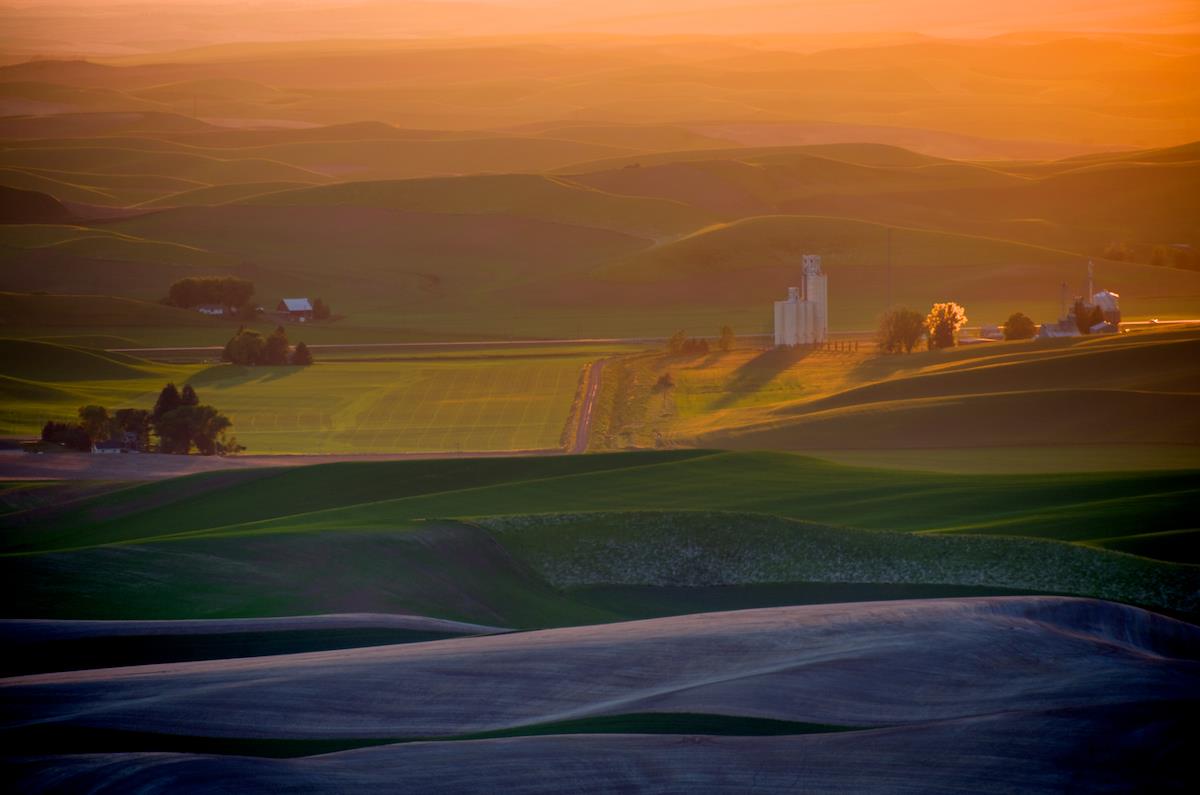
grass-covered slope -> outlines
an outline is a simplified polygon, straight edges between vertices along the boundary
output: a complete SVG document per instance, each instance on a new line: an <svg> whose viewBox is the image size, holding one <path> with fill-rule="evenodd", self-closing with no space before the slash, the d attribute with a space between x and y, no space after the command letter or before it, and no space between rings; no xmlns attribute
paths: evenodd
<svg viewBox="0 0 1200 795"><path fill-rule="evenodd" d="M840 217L778 215L756 217L706 228L684 238L645 249L595 271L599 295L648 307L656 304L700 306L755 306L770 308L770 302L784 298L784 287L797 281L799 257L805 253L821 254L829 277L830 321L833 329L862 330L871 329L890 296L893 303L924 307L937 300L954 300L966 306L973 321L1001 323L1016 306L1039 320L1057 318L1060 284L1078 284L1084 267L1078 253L983 236L910 228L891 228L891 277L889 281L889 229L884 225ZM1189 311L1200 284L1200 273L1121 262L1103 262L1097 267L1098 279L1120 293L1129 312Z"/></svg>
<svg viewBox="0 0 1200 795"><path fill-rule="evenodd" d="M408 612L499 626L546 626L699 609L830 600L851 584L879 584L872 597L913 596L912 587L942 588L921 595L1018 590L1100 596L1185 613L1193 612L1200 576L1185 549L1158 561L1098 548L1108 540L1194 527L1195 473L970 476L860 469L784 454L678 452L560 458L339 464L297 469L209 474L146 485L50 507L11 511L0 520L6 542L2 565L10 616L121 618L237 617L325 612ZM700 589L696 604L677 592L680 587ZM432 520L436 517L476 518L468 522Z"/></svg>
<svg viewBox="0 0 1200 795"><path fill-rule="evenodd" d="M499 175L375 182L353 182L278 192L258 196L241 203L271 206L338 206L384 207L417 212L444 213L502 214L656 236L684 234L712 222L715 218L702 210L680 201L614 195L575 184L566 179L537 175Z"/></svg>
<svg viewBox="0 0 1200 795"><path fill-rule="evenodd" d="M1115 335L963 345L952 349L883 356L872 345L840 343L836 348L743 348L700 355L677 355L650 351L608 360L593 422L592 449L661 445L731 447L742 449L871 450L945 450L956 465L945 471L986 471L997 454L1008 459L1007 471L1021 471L1012 450L1041 447L1025 468L1041 469L1041 457L1077 458L1080 467L1090 460L1107 460L1106 470L1123 467L1111 447L1167 446L1194 457L1200 445L1194 407L1200 387L1195 366L1200 335L1192 328L1171 331L1140 331ZM1123 466L1137 469L1151 460L1139 452ZM990 448L970 456L963 452L978 447Z"/></svg>
<svg viewBox="0 0 1200 795"><path fill-rule="evenodd" d="M1200 444L1197 408L1200 404L1200 383L1193 363L1200 354L1200 341L1194 331L1076 340L1069 343L1024 343L996 345L945 354L934 352L870 360L859 367L875 377L828 394L788 401L782 394L774 405L747 405L744 410L727 410L692 419L701 444L757 449L984 446L1140 444Z"/></svg>
<svg viewBox="0 0 1200 795"><path fill-rule="evenodd" d="M0 292L0 330L22 330L34 328L101 328L114 329L149 326L168 328L195 326L211 330L218 338L228 330L227 324L202 315L194 311L166 306L155 302L103 295L59 294L29 294L10 292Z"/></svg>
<svg viewBox="0 0 1200 795"><path fill-rule="evenodd" d="M437 453L559 449L583 371L591 354L587 349L460 349L456 355L433 354L324 360L325 351L317 350L318 363L306 368L288 365L251 367L211 363L161 364L50 341L0 340L0 434L36 435L47 419L73 420L80 405L97 404L113 409L135 406L149 408L165 382L190 383L206 401L231 419L239 442L256 454L288 454ZM236 327L213 326L207 343L221 343ZM289 329L292 342L311 340L306 329ZM199 354L216 359L218 350ZM121 461L136 469L136 461Z"/></svg>
<svg viewBox="0 0 1200 795"><path fill-rule="evenodd" d="M147 374L142 366L150 367L150 363L127 355L33 340L0 339L0 373L10 377L34 381L85 381L136 378Z"/></svg>

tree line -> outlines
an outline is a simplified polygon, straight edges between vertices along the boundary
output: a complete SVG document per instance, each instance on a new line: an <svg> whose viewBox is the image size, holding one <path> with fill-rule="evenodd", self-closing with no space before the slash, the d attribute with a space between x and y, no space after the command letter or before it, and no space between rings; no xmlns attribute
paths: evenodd
<svg viewBox="0 0 1200 795"><path fill-rule="evenodd" d="M272 333L264 337L261 333L243 327L225 344L222 356L223 361L243 366L274 365L290 365L305 366L313 364L313 357L307 345L301 341L292 349L285 330L282 326L278 326Z"/></svg>
<svg viewBox="0 0 1200 795"><path fill-rule="evenodd" d="M1170 267L1188 270L1200 270L1200 251L1188 244L1144 246L1136 246L1124 241L1113 241L1104 248L1102 255L1105 259L1130 262L1144 262L1157 267Z"/></svg>
<svg viewBox="0 0 1200 795"><path fill-rule="evenodd" d="M122 408L110 412L106 407L95 404L79 407L77 424L49 421L43 427L41 441L85 452L91 450L93 444L109 440L118 440L128 449L138 452L157 452L182 455L190 454L193 448L202 455L231 454L245 450L229 432L233 422L211 405L202 404L195 389L188 383L181 392L174 383L167 383L160 392L153 409Z"/></svg>
<svg viewBox="0 0 1200 795"><path fill-rule="evenodd" d="M166 297L161 302L166 305L190 309L205 305L215 305L229 308L235 316L245 319L252 319L260 313L254 298L257 289L251 280L230 276L193 276L180 279L171 284ZM331 306L319 297L312 300L312 317L317 320L329 319L332 315Z"/></svg>
<svg viewBox="0 0 1200 795"><path fill-rule="evenodd" d="M926 315L905 307L898 307L885 312L880 319L876 337L879 348L883 353L910 353L924 339L929 350L950 348L958 345L958 334L968 321L965 309L955 302L941 302L934 304ZM1014 312L1004 324L1003 332L1005 340L1020 340L1033 338L1038 330L1034 321L1021 312Z"/></svg>
<svg viewBox="0 0 1200 795"><path fill-rule="evenodd" d="M711 348L709 341L704 338L689 337L685 330L677 330L667 341L667 352L672 355L699 355L709 353ZM728 352L733 349L736 339L733 329L726 325L721 327L715 345L720 352Z"/></svg>
<svg viewBox="0 0 1200 795"><path fill-rule="evenodd" d="M238 316L249 317L256 313L257 307L251 302L256 290L254 285L250 280L229 276L198 276L179 279L170 286L164 304L189 309L204 305L216 305L232 308Z"/></svg>

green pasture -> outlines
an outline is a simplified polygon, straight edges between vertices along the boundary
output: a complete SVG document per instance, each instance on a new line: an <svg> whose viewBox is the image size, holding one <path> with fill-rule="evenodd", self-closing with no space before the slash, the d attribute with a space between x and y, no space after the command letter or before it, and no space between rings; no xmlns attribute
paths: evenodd
<svg viewBox="0 0 1200 795"><path fill-rule="evenodd" d="M489 451L546 449L558 447L587 356L514 359L501 357L400 362L328 362L308 368L210 368L191 378L193 385L234 420L239 439L256 452L284 453Z"/></svg>
<svg viewBox="0 0 1200 795"><path fill-rule="evenodd" d="M902 532L996 534L1090 542L1144 532L1191 528L1197 521L1194 505L1200 494L1194 471L1005 475L961 475L852 468L789 453L680 453L681 458L614 454L599 457L624 465L551 477L522 478L515 462L508 481L459 489L449 482L426 492L339 505L299 513L286 509L276 518L250 522L229 522L186 531L189 536L253 534L340 529L380 529L421 518L650 510L723 511L770 514L827 525ZM135 525L126 519L93 536L76 537L71 544L130 540ZM396 467L428 465L397 462Z"/></svg>
<svg viewBox="0 0 1200 795"><path fill-rule="evenodd" d="M854 598L898 598L1028 592L1092 595L1190 615L1197 612L1200 574L1195 561L1197 471L1018 475L962 475L849 467L792 454L670 451L565 457L378 462L211 473L132 487L0 516L6 548L0 558L8 615L108 618L222 617L368 611L409 612L502 626L531 627L616 620L675 612Z"/></svg>
<svg viewBox="0 0 1200 795"><path fill-rule="evenodd" d="M80 406L95 403L114 409L129 406L150 407L165 382L192 383L204 401L215 406L233 420L236 437L253 453L341 453L530 450L558 448L584 366L597 355L585 348L470 350L375 359L364 355L317 363L310 367L242 367L226 364L158 364L120 354L25 340L0 340L0 435L35 436L47 419L71 420Z"/></svg>

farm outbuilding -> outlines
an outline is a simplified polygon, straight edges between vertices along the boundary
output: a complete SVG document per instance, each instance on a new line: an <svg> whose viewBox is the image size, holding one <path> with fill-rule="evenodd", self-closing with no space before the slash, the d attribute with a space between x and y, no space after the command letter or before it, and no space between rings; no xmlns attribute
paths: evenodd
<svg viewBox="0 0 1200 795"><path fill-rule="evenodd" d="M304 322L313 318L313 307L311 301L307 298L282 298L276 307L276 311L287 316L288 319L298 322Z"/></svg>

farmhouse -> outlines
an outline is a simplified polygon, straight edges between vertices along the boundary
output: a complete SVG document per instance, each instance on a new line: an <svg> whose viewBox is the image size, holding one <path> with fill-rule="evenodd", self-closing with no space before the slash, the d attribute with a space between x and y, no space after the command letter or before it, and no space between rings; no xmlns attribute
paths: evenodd
<svg viewBox="0 0 1200 795"><path fill-rule="evenodd" d="M125 451L125 446L123 442L114 440L95 442L92 446L92 453L97 454L119 454Z"/></svg>
<svg viewBox="0 0 1200 795"><path fill-rule="evenodd" d="M227 309L225 306L217 304L203 304L196 306L196 311L202 314L210 316L223 316L227 314Z"/></svg>
<svg viewBox="0 0 1200 795"><path fill-rule="evenodd" d="M276 307L276 311L287 316L287 319L297 322L304 322L313 318L313 307L311 301L307 298L282 298Z"/></svg>
<svg viewBox="0 0 1200 795"><path fill-rule="evenodd" d="M1043 323L1039 330L1039 337L1046 338L1079 336L1081 333L1077 316L1078 310L1093 316L1099 310L1099 321L1088 326L1088 334L1116 333L1120 330L1121 314L1118 294L1109 290L1094 291L1094 264L1089 260L1087 281L1084 296L1077 296L1068 311L1066 304L1066 282L1062 286L1062 302L1064 306L1064 316L1055 323Z"/></svg>
<svg viewBox="0 0 1200 795"><path fill-rule="evenodd" d="M821 257L817 255L804 255L801 287L788 287L788 298L784 301L777 301L774 305L774 338L776 346L791 346L824 342L828 339L827 278L821 267Z"/></svg>

